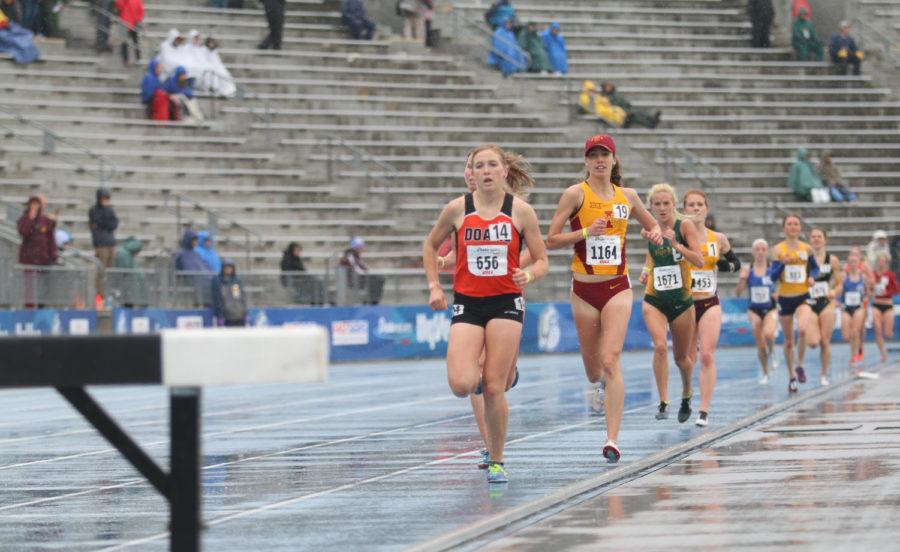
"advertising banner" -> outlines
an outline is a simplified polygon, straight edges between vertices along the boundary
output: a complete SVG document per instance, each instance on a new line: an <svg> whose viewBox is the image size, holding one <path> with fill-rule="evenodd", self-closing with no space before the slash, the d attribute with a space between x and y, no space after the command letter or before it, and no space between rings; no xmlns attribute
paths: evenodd
<svg viewBox="0 0 900 552"><path fill-rule="evenodd" d="M59 310L42 309L38 310L0 311L0 335L20 336L35 335L86 335L96 332L97 326L97 317L95 311L83 310Z"/></svg>

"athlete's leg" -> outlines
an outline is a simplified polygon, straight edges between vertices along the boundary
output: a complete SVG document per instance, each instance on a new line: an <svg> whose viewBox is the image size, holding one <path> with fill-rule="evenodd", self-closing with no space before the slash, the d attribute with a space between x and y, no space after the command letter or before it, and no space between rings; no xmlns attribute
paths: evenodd
<svg viewBox="0 0 900 552"><path fill-rule="evenodd" d="M682 398L688 398L692 393L692 379L693 363L691 359L691 351L696 349L697 338L694 306L691 306L669 324L672 335L672 344L674 360L679 369L682 382ZM654 352L656 352L656 346L654 342Z"/></svg>
<svg viewBox="0 0 900 552"><path fill-rule="evenodd" d="M790 380L795 378L793 358L794 329L793 327L794 315L786 315L784 316L779 316L779 321L781 326L784 339L783 346L784 354Z"/></svg>
<svg viewBox="0 0 900 552"><path fill-rule="evenodd" d="M633 302L633 295L631 289L621 292L609 299L600 315L600 322L601 330L599 344L600 363L603 371L603 380L605 384L605 398L604 402L608 439L613 442L617 442L624 405L624 384L621 372L620 359L630 319Z"/></svg>
<svg viewBox="0 0 900 552"><path fill-rule="evenodd" d="M884 321L891 312L890 310L883 313L878 309L873 307L872 314L872 321L876 343L879 349L881 363L887 360L887 354L885 342L885 328Z"/></svg>
<svg viewBox="0 0 900 552"><path fill-rule="evenodd" d="M835 324L835 306L833 302L818 316L821 350L821 376L826 377L829 372L832 353L831 350L831 340Z"/></svg>
<svg viewBox="0 0 900 552"><path fill-rule="evenodd" d="M701 370L699 379L700 389L700 410L709 413L710 405L717 378L717 371L715 355L721 331L722 317L722 310L720 305L716 305L706 311L697 325L697 332L699 336Z"/></svg>
<svg viewBox="0 0 900 552"><path fill-rule="evenodd" d="M756 343L758 360L761 368L764 374L768 375L768 352L766 340L763 335L762 320L755 312L747 310L747 314L751 327L752 334Z"/></svg>
<svg viewBox="0 0 900 552"><path fill-rule="evenodd" d="M466 323L451 324L448 346L447 360L448 372L448 382L452 392L458 397L465 397L474 392L481 379L481 368L479 364L479 358L485 346L485 329L480 326Z"/></svg>
<svg viewBox="0 0 900 552"><path fill-rule="evenodd" d="M489 441L488 446L491 461L502 462L508 419L508 407L505 395L509 368L514 359L520 343L522 324L514 320L494 319L487 323L485 334L485 361L482 378L482 391L484 396L485 416Z"/></svg>
<svg viewBox="0 0 900 552"><path fill-rule="evenodd" d="M855 353L861 349L863 344L862 336L863 335L866 313L864 307L859 307L850 319L851 333L851 351Z"/></svg>
<svg viewBox="0 0 900 552"><path fill-rule="evenodd" d="M669 373L668 362L668 345L667 341L668 327L668 320L663 313L645 301L642 305L642 311L644 322L652 341L653 346L652 367L661 403L668 402L668 377Z"/></svg>
<svg viewBox="0 0 900 552"><path fill-rule="evenodd" d="M488 447L489 438L487 432L487 428L484 416L484 403L483 396L474 393L470 395L470 401L474 417L481 437L484 444L484 448L487 449ZM483 349L479 359L479 367L483 370L485 354Z"/></svg>

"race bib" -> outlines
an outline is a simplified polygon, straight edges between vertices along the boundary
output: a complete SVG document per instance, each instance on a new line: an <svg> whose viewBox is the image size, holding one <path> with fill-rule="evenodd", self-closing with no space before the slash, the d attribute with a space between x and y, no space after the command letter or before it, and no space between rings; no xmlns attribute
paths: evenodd
<svg viewBox="0 0 900 552"><path fill-rule="evenodd" d="M586 264L593 266L617 266L621 264L622 260L621 241L619 237L615 236L589 236L586 240Z"/></svg>
<svg viewBox="0 0 900 552"><path fill-rule="evenodd" d="M816 282L812 288L810 288L810 297L815 299L824 298L828 296L829 286L828 282Z"/></svg>
<svg viewBox="0 0 900 552"><path fill-rule="evenodd" d="M879 280L879 282L875 284L874 288L874 292L876 296L885 296L888 282L888 278L886 276L882 276Z"/></svg>
<svg viewBox="0 0 900 552"><path fill-rule="evenodd" d="M824 264L819 267L820 273L820 274L825 275L830 275L832 271L832 268L830 264L826 263L827 264Z"/></svg>
<svg viewBox="0 0 900 552"><path fill-rule="evenodd" d="M475 276L485 277L502 276L507 275L508 268L507 249L507 245L483 245L477 246L469 245L467 248L467 263L469 273Z"/></svg>
<svg viewBox="0 0 900 552"><path fill-rule="evenodd" d="M692 272L692 292L709 293L715 293L717 286L717 275L715 271L711 270L696 270Z"/></svg>
<svg viewBox="0 0 900 552"><path fill-rule="evenodd" d="M771 289L767 286L758 286L754 287L750 287L750 291L751 303L756 304L771 304Z"/></svg>
<svg viewBox="0 0 900 552"><path fill-rule="evenodd" d="M674 261L677 262L682 262L684 259L683 255L679 252L673 246L671 250L672 250L672 256Z"/></svg>
<svg viewBox="0 0 900 552"><path fill-rule="evenodd" d="M655 267L653 271L654 279L654 289L658 291L665 291L679 289L683 287L682 277L680 267L676 266L664 266L660 267Z"/></svg>
<svg viewBox="0 0 900 552"><path fill-rule="evenodd" d="M706 242L707 250L707 257L718 257L718 246L717 242L713 241L713 242Z"/></svg>
<svg viewBox="0 0 900 552"><path fill-rule="evenodd" d="M853 307L861 305L861 295L859 291L849 291L844 294L844 305L848 307Z"/></svg>
<svg viewBox="0 0 900 552"><path fill-rule="evenodd" d="M613 204L612 218L617 219L628 219L630 211L628 204Z"/></svg>
<svg viewBox="0 0 900 552"><path fill-rule="evenodd" d="M784 271L784 278L785 282L793 284L800 284L806 282L806 267L803 265L786 265Z"/></svg>

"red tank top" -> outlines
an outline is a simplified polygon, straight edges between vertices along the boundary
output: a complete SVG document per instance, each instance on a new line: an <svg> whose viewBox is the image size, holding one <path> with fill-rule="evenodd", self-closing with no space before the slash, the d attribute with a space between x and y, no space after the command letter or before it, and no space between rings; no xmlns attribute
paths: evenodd
<svg viewBox="0 0 900 552"><path fill-rule="evenodd" d="M506 192L500 212L490 220L485 220L476 213L473 196L470 192L465 197L465 215L461 227L456 231L457 259L454 280L454 291L464 295L476 297L486 297L507 294L521 294L521 289L513 283L512 274L514 269L519 268L519 259L521 244L521 237L512 220L513 195Z"/></svg>

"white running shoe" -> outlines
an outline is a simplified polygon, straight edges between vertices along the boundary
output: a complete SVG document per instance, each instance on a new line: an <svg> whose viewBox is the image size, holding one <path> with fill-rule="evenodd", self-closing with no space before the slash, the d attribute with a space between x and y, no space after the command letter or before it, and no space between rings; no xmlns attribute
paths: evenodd
<svg viewBox="0 0 900 552"><path fill-rule="evenodd" d="M758 381L759 385L768 385L769 383L769 378L768 374L764 374Z"/></svg>
<svg viewBox="0 0 900 552"><path fill-rule="evenodd" d="M862 379L868 379L872 380L877 379L879 378L879 374L870 372L862 371L860 371L855 374L857 378Z"/></svg>
<svg viewBox="0 0 900 552"><path fill-rule="evenodd" d="M694 425L701 427L706 427L708 424L708 413L701 411L700 412L697 419Z"/></svg>
<svg viewBox="0 0 900 552"><path fill-rule="evenodd" d="M823 374L820 379L820 385L824 387L830 385L830 382L826 375L825 377Z"/></svg>

